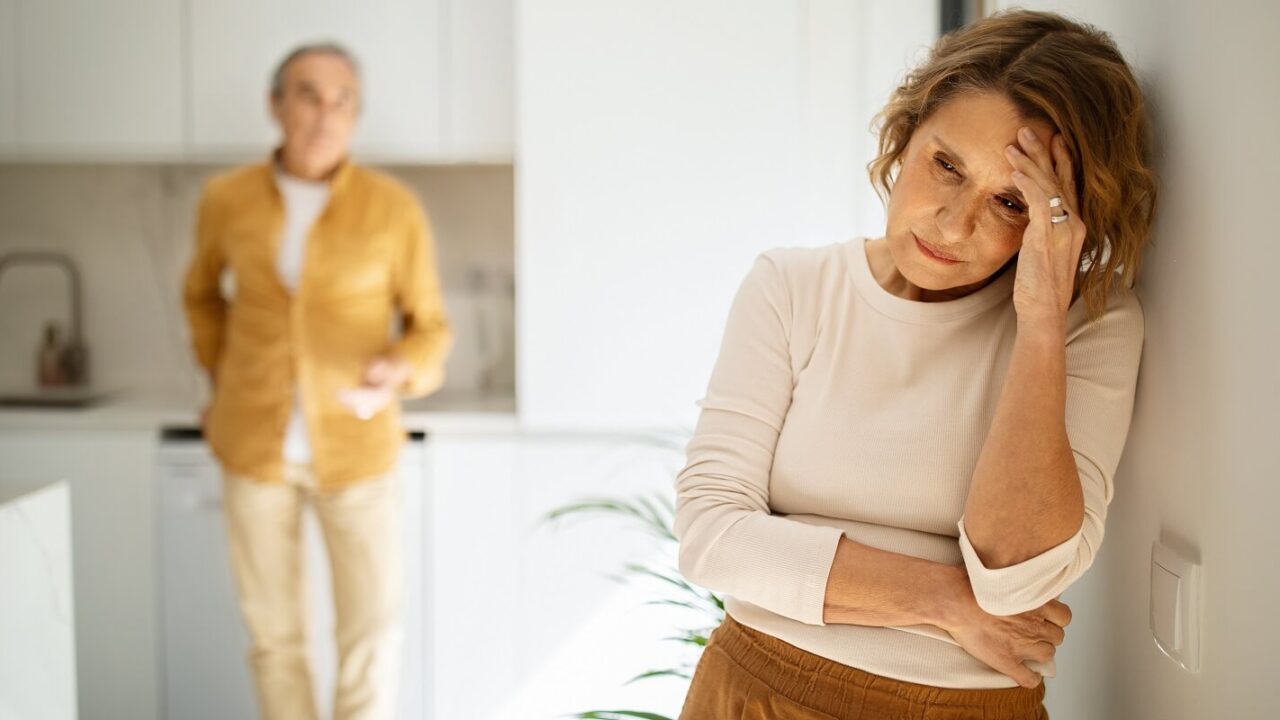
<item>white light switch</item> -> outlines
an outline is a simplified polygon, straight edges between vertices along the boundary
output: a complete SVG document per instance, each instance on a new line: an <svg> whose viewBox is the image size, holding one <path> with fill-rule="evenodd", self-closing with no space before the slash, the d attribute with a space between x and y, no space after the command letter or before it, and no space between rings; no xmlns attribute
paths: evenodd
<svg viewBox="0 0 1280 720"><path fill-rule="evenodd" d="M1198 672L1198 603L1199 567L1157 541L1152 548L1150 598L1150 625L1157 648L1188 671Z"/></svg>
<svg viewBox="0 0 1280 720"><path fill-rule="evenodd" d="M1151 572L1151 582L1152 604L1151 610L1152 630L1158 642L1173 650L1180 650L1179 623L1179 605L1178 598L1180 583L1179 577L1153 562Z"/></svg>

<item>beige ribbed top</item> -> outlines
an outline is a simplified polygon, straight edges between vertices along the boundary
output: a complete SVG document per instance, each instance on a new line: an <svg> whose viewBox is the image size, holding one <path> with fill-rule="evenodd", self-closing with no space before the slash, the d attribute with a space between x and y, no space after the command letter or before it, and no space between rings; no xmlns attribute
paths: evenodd
<svg viewBox="0 0 1280 720"><path fill-rule="evenodd" d="M1106 511L1130 422L1144 332L1143 311L1135 294L1115 281L1104 317L1090 325L1079 301L1068 312L1066 425L1083 488L1086 520L1074 538L1007 569L985 569L964 534L962 515L972 472L991 423L1015 337L1014 266L974 293L946 302L916 302L889 293L873 278L861 238L817 248L780 247L759 254L733 300L720 350L676 486L681 572L692 582L726 595L726 610L743 623L828 659L897 679L951 688L1015 687L1017 683L968 654L943 630L929 625L889 628L822 623L824 591L840 535L882 549L966 567L978 602L990 613L1016 615L1058 596L1090 566L1102 541ZM1026 664L1048 678L1055 674L1053 662Z"/></svg>

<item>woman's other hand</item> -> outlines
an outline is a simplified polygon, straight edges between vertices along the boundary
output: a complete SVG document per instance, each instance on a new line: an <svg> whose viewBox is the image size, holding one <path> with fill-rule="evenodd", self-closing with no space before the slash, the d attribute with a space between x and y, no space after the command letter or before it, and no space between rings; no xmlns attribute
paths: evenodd
<svg viewBox="0 0 1280 720"><path fill-rule="evenodd" d="M1065 639L1065 627L1071 622L1072 612L1066 604L1054 599L1038 608L1017 615L1000 616L987 613L977 604L965 574L959 573L954 602L939 624L962 647L973 656L1027 688L1037 687L1042 681L1041 675L1025 665L1026 660L1047 662L1053 659L1057 648Z"/></svg>

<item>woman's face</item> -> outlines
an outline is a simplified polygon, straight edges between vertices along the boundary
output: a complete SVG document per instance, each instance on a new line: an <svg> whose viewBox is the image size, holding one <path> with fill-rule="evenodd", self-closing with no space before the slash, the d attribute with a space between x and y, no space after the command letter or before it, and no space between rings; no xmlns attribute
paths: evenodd
<svg viewBox="0 0 1280 720"><path fill-rule="evenodd" d="M1006 145L1018 146L1017 130L1028 125L1047 148L1055 129L1043 121L1022 121L1012 103L999 93L970 94L949 100L916 129L903 156L902 165L891 192L887 213L886 242L899 272L909 281L924 290L945 291L938 299L962 296L982 287L1019 250L1028 220L1027 203L1012 181L1013 168L1005 154ZM920 247L917 239L954 261L937 260Z"/></svg>

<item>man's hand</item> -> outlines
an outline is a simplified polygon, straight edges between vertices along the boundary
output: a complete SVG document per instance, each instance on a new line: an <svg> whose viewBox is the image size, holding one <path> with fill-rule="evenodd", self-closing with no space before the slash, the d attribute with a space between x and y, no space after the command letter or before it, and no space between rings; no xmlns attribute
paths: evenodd
<svg viewBox="0 0 1280 720"><path fill-rule="evenodd" d="M412 373L412 365L406 360L384 356L372 359L366 366L359 387L341 390L337 398L361 419L369 419L382 410L397 397L399 391Z"/></svg>

